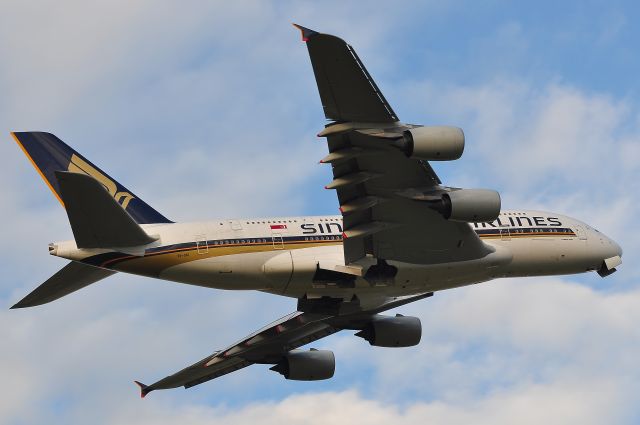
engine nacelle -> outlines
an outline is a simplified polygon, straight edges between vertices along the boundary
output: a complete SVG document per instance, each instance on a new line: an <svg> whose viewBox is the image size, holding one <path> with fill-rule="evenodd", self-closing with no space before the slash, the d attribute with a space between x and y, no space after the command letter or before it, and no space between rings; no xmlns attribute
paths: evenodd
<svg viewBox="0 0 640 425"><path fill-rule="evenodd" d="M288 353L281 362L270 368L271 369L283 375L287 380L311 381L329 379L334 375L335 367L335 357L333 352L328 350L318 350L312 349L309 351L293 350Z"/></svg>
<svg viewBox="0 0 640 425"><path fill-rule="evenodd" d="M425 160L440 161L444 161L455 160L461 157L464 150L465 138L462 129L456 127L442 126L423 126L404 131L401 143L401 148L408 157Z"/></svg>
<svg viewBox="0 0 640 425"><path fill-rule="evenodd" d="M422 332L420 319L415 317L396 315L395 317L376 315L366 328L354 335L361 337L369 342L372 346L389 347L407 347L417 345L420 341Z"/></svg>
<svg viewBox="0 0 640 425"><path fill-rule="evenodd" d="M444 193L439 201L429 201L431 208L439 212L447 220L467 222L489 222L493 221L499 216L501 208L501 201L499 193L493 190L481 189L460 189Z"/></svg>

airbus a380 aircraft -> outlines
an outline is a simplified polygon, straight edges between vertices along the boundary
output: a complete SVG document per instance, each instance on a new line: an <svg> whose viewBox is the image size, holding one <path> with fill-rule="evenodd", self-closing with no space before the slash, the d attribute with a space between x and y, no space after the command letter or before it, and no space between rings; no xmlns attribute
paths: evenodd
<svg viewBox="0 0 640 425"><path fill-rule="evenodd" d="M465 141L462 130L452 127L412 125L401 123L352 48L341 39L298 26L307 45L326 118L330 121L318 135L327 139L329 154L320 162L332 165L334 179L325 187L337 191L341 215L331 216L237 219L185 224L172 222L52 134L37 132L11 133L67 212L75 240L49 244L49 253L72 261L11 308L23 308L48 303L118 272L124 272L212 288L234 290L257 290L297 299L297 311L182 370L149 386L139 383L142 397L156 389L191 387L256 363L266 364L289 380L324 380L334 375L335 361L332 351L297 348L339 331L351 330L374 346L403 347L419 344L422 324L414 317L383 315L379 313L430 296L436 291L512 276L538 276L596 271L603 277L612 273L621 262L622 249L612 240L583 222L559 214L527 210L501 211L500 195L493 190L451 188L443 185L427 161L451 161L462 156Z"/></svg>

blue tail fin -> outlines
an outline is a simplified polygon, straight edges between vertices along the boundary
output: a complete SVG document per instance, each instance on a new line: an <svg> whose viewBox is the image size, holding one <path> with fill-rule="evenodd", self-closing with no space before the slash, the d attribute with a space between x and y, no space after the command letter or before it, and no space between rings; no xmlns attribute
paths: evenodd
<svg viewBox="0 0 640 425"><path fill-rule="evenodd" d="M172 222L155 210L134 194L85 158L52 134L43 132L13 132L12 135L56 197L63 204L60 189L55 173L57 171L67 171L87 174L99 181L115 199L129 214L138 224L161 223L170 223Z"/></svg>

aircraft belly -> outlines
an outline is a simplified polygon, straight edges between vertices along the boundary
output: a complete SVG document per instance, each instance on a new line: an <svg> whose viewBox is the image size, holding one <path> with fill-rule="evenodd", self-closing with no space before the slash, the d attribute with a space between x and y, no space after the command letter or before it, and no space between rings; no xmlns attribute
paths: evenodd
<svg viewBox="0 0 640 425"><path fill-rule="evenodd" d="M276 252L267 252L247 253L205 258L192 261L172 266L162 271L159 276L160 278L185 283L221 289L240 290L262 290L280 292L285 288L291 278L292 264L290 251L285 250Z"/></svg>
<svg viewBox="0 0 640 425"><path fill-rule="evenodd" d="M376 295L391 296L407 295L429 291L435 291L482 282L504 275L505 266L511 262L512 255L509 249L496 245L493 252L480 259L430 265L414 264L392 261L386 262L396 274L381 279L367 274L370 264L363 267L364 275L356 277L350 281L316 281L318 268L331 270L333 266L344 266L341 246L336 249L331 247L311 248L292 251L293 265L293 274L290 282L282 295L298 298L303 296L312 297L320 297L325 296L348 299L355 295L359 297Z"/></svg>

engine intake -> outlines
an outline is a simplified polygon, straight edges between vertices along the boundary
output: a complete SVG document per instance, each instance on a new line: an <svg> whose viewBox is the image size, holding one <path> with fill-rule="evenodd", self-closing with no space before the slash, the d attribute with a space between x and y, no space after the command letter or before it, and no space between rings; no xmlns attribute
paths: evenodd
<svg viewBox="0 0 640 425"><path fill-rule="evenodd" d="M455 160L461 157L464 150L465 138L463 130L457 127L441 126L425 126L423 127L417 127L403 132L403 137L399 141L400 147L407 156L411 158L426 160L443 161Z"/></svg>
<svg viewBox="0 0 640 425"><path fill-rule="evenodd" d="M489 222L493 221L499 216L501 208L501 201L499 193L495 191L484 189L460 189L444 193L439 201L429 201L431 208L439 212L447 220L467 222Z"/></svg>
<svg viewBox="0 0 640 425"><path fill-rule="evenodd" d="M311 381L329 379L334 375L335 367L335 357L333 352L328 350L319 350L311 349L310 351L294 350L290 351L281 361L269 369L284 375L287 380Z"/></svg>
<svg viewBox="0 0 640 425"><path fill-rule="evenodd" d="M396 315L395 317L376 315L370 323L361 331L354 334L366 340L373 346L388 347L404 347L415 346L420 342L422 333L420 320L415 317Z"/></svg>

